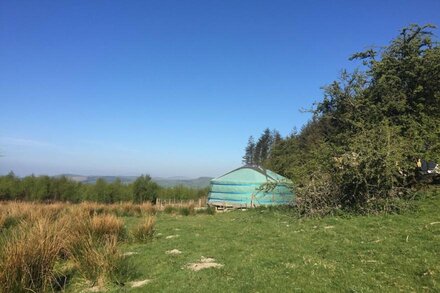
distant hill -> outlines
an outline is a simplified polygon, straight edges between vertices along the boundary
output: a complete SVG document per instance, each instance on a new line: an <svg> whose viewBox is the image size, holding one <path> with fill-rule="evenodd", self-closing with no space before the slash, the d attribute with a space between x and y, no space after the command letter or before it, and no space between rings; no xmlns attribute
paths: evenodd
<svg viewBox="0 0 440 293"><path fill-rule="evenodd" d="M91 184L96 183L96 181L100 178L104 179L107 182L113 182L118 178L120 178L123 183L130 183L136 180L137 176L88 176L73 174L62 174L54 177L57 177L64 176L74 181L83 183L87 184Z"/></svg>
<svg viewBox="0 0 440 293"><path fill-rule="evenodd" d="M200 178L192 179L182 179L162 178L153 178L153 180L157 182L160 186L166 187L170 187L178 185L182 185L195 188L203 188L209 186L211 178L213 177L198 177Z"/></svg>
<svg viewBox="0 0 440 293"><path fill-rule="evenodd" d="M161 177L157 177L151 178L156 182L163 187L171 187L179 185L183 185L188 187L197 188L203 188L209 186L211 177L202 177L191 179L186 177L178 176L165 178ZM108 182L112 182L116 180L116 178L120 178L122 182L127 184L135 181L138 176L87 176L75 174L62 174L54 177L65 176L70 179L74 181L83 183L88 184L92 184L96 182L100 178L101 178Z"/></svg>

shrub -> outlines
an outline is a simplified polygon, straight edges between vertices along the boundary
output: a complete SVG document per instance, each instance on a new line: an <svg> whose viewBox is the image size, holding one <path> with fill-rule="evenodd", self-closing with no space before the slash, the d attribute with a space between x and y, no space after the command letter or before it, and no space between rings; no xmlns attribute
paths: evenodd
<svg viewBox="0 0 440 293"><path fill-rule="evenodd" d="M183 207L179 208L179 214L185 216L189 216L190 214L190 209L187 207Z"/></svg>
<svg viewBox="0 0 440 293"><path fill-rule="evenodd" d="M303 185L297 188L296 210L300 216L321 216L335 213L340 208L338 195L339 195L338 187L333 183L330 175L325 173L313 172L307 179Z"/></svg>
<svg viewBox="0 0 440 293"><path fill-rule="evenodd" d="M214 215L216 212L216 208L212 206L208 206L206 209L206 213L210 215Z"/></svg>
<svg viewBox="0 0 440 293"><path fill-rule="evenodd" d="M7 229L16 225L20 223L21 217L8 215L1 215L0 218L0 231L3 229Z"/></svg>
<svg viewBox="0 0 440 293"><path fill-rule="evenodd" d="M209 206L204 209L201 209L197 210L197 214L204 214L213 215L217 212L216 211L215 207Z"/></svg>
<svg viewBox="0 0 440 293"><path fill-rule="evenodd" d="M193 204L190 205L186 207L180 207L179 210L179 214L184 216L195 215L196 213L195 208Z"/></svg>
<svg viewBox="0 0 440 293"><path fill-rule="evenodd" d="M175 212L176 210L173 206L167 205L166 207L165 205L164 211L165 213L170 214Z"/></svg>

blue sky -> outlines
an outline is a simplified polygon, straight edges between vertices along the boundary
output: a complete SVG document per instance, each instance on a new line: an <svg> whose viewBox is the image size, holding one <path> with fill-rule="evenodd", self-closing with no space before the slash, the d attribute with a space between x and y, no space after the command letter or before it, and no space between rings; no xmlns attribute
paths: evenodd
<svg viewBox="0 0 440 293"><path fill-rule="evenodd" d="M299 112L322 97L321 87L336 79L342 68L352 69L359 64L348 61L349 55L373 45L386 45L402 27L411 23L432 23L440 25L440 1L263 1L44 1L0 1L0 155L0 175L12 170L20 175L69 173L109 175L135 175L146 173L156 176L217 176L241 164L241 157L249 135L258 136L265 127L276 128L285 136L295 127L300 129L310 116Z"/></svg>

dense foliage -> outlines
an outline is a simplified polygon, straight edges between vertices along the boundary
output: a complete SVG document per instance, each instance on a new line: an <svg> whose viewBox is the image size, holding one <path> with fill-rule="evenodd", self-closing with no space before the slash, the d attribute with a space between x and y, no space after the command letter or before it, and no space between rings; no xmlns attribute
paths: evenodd
<svg viewBox="0 0 440 293"><path fill-rule="evenodd" d="M270 147L270 152L260 163L264 166L290 178L295 182L299 208L305 213L329 213L338 209L354 209L360 211L370 211L384 203L389 203L396 199L408 196L409 190L417 184L417 160L422 159L440 162L440 45L432 39L433 25L420 26L412 25L401 31L400 35L387 46L380 50L371 49L364 52L354 54L351 59L362 61L362 67L351 73L343 71L339 79L324 88L324 99L312 108L313 118L301 131L279 140ZM250 141L246 150L246 155L251 145ZM266 130L261 137L266 135Z"/></svg>
<svg viewBox="0 0 440 293"><path fill-rule="evenodd" d="M137 178L133 183L125 184L119 179L109 183L100 177L94 184L84 184L71 180L64 176L59 177L39 176L29 176L22 178L17 177L12 172L5 176L0 176L0 200L41 201L66 201L70 202L93 201L105 203L111 203L123 201L142 202L149 201L154 203L157 198L166 199L196 199L207 195L208 191L207 188L201 189L190 188L185 186L167 187L168 188L161 187L147 175L143 175Z"/></svg>

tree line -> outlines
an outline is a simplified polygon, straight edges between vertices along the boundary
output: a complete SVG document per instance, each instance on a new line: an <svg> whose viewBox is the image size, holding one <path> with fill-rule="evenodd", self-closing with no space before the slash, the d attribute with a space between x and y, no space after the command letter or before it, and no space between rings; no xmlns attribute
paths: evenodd
<svg viewBox="0 0 440 293"><path fill-rule="evenodd" d="M243 159L244 163L256 163L292 179L297 197L297 207L305 214L315 213L324 214L343 209L365 212L390 208L394 200L409 197L419 183L416 163L419 159L440 162L440 46L433 36L434 25L412 25L401 30L400 34L386 46L380 49L369 49L363 52L353 54L350 60L360 60L360 66L352 72L343 71L337 80L324 88L324 96L322 100L314 104L311 110L312 118L299 132L295 131L286 137L274 138L273 131L265 130L256 143L250 137Z"/></svg>
<svg viewBox="0 0 440 293"><path fill-rule="evenodd" d="M38 201L43 202L63 201L75 203L83 201L93 201L105 203L112 203L124 201L129 201L137 203L148 201L155 203L157 198L166 199L197 199L204 196L207 196L208 188L192 188L184 186L166 187L161 187L147 175L142 175L133 182L129 184L125 184L118 178L112 182L108 182L100 178L93 184L85 184L74 181L64 176L57 177L43 176L35 176L33 175L22 178L17 177L12 171L7 176L0 176L0 200Z"/></svg>
<svg viewBox="0 0 440 293"><path fill-rule="evenodd" d="M260 165L264 163L268 159L274 145L278 143L282 140L280 133L276 130L271 130L268 128L266 128L261 135L255 143L253 136L249 136L248 143L245 149L245 154L242 161L245 165Z"/></svg>

